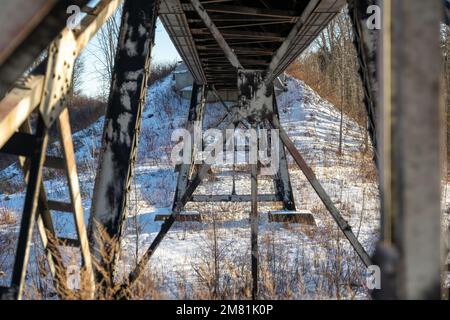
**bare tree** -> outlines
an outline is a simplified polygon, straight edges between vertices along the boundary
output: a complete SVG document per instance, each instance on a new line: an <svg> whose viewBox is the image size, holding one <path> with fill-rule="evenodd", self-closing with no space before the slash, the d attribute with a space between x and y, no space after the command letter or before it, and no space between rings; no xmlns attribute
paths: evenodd
<svg viewBox="0 0 450 320"><path fill-rule="evenodd" d="M97 78L101 84L101 90L100 97L105 101L107 100L110 88L113 72L120 28L121 18L123 10L121 6L113 16L109 18L99 31L93 43L93 49L89 52L95 59L99 66L94 66L95 72L98 76Z"/></svg>

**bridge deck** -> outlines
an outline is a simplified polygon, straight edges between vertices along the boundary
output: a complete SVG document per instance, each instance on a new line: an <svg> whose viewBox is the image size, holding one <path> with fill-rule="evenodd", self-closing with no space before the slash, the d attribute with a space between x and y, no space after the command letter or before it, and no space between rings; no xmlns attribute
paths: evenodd
<svg viewBox="0 0 450 320"><path fill-rule="evenodd" d="M251 70L270 70L272 79L283 72L287 67L301 52L305 50L330 21L345 5L345 0L307 0L303 1L289 0L248 0L244 1L234 0L210 0L201 2L210 18L241 63L243 68ZM219 88L236 89L237 74L236 68L232 66L216 40L189 0L167 0L161 2L160 18L177 49L193 75L198 84L212 84Z"/></svg>

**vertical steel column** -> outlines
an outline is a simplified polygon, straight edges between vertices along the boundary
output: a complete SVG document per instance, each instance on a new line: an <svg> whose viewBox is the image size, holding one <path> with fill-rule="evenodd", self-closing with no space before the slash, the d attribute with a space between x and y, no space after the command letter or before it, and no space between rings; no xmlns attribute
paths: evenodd
<svg viewBox="0 0 450 320"><path fill-rule="evenodd" d="M296 210L296 208L292 188L289 173L288 163L284 144L279 140L280 145L279 150L280 151L279 158L279 169L276 176L274 180L274 184L276 192L282 198L284 207L285 210L294 211ZM278 107L276 99L275 92L274 91L273 98L273 121L277 127L281 126Z"/></svg>
<svg viewBox="0 0 450 320"><path fill-rule="evenodd" d="M381 290L374 296L385 299L441 299L442 250L441 239L440 141L441 137L440 73L441 61L439 40L440 34L440 21L442 17L442 1L438 0L385 0L383 4L383 39L380 54L382 71L382 120L381 153L382 209L383 222L382 229L382 240L375 256L375 262L380 266L382 274Z"/></svg>
<svg viewBox="0 0 450 320"><path fill-rule="evenodd" d="M30 158L30 162L24 208L21 220L20 229L17 247L12 276L11 287L12 293L15 299L21 299L25 285L26 271L29 258L30 246L38 205L38 201L42 178L42 169L44 164L48 140L48 130L40 114L37 123L33 154Z"/></svg>
<svg viewBox="0 0 450 320"><path fill-rule="evenodd" d="M193 84L190 104L187 123L186 128L191 134L191 145L190 156L191 158L189 164L183 163L179 166L178 171L179 171L176 190L174 195L173 208L179 202L187 187L188 183L191 178L194 165L194 151L195 147L193 143L194 124L197 121L202 121L203 117L205 99L204 98L205 86L201 86L194 82Z"/></svg>
<svg viewBox="0 0 450 320"><path fill-rule="evenodd" d="M203 146L196 145L196 141L201 140L203 143L203 139L197 139L201 137L196 138L195 135L198 134L202 135L203 127L204 114L206 102L206 98L208 93L208 89L205 85L201 85L199 88L197 102L195 106L193 117L189 123L192 137L193 137L192 145L191 160L191 164L188 179L190 180L194 177L197 172L199 166L195 162L198 154L198 150L203 148ZM199 131L194 130L194 122L198 122L200 125Z"/></svg>
<svg viewBox="0 0 450 320"><path fill-rule="evenodd" d="M369 6L377 4L378 0L347 0L350 19L352 23L354 36L354 46L357 53L359 65L359 74L362 82L364 97L364 102L368 119L368 125L367 129L374 149L374 160L378 166L378 152L377 148L378 142L377 132L378 120L378 115L376 111L377 100L379 92L379 85L377 75L377 49L380 30L370 30L367 25L368 19L371 17L367 11Z"/></svg>
<svg viewBox="0 0 450 320"><path fill-rule="evenodd" d="M155 0L126 0L123 6L123 13L108 108L106 113L101 152L99 158L99 164L94 189L89 227L89 236L92 253L100 260L99 251L102 247L110 249L111 260L113 265L117 252L120 240L126 205L126 199L131 183L133 163L135 159L141 119L141 114L145 101L147 90L147 81L150 70L151 50L154 42L156 18L157 18L159 1ZM110 239L100 239L101 230L104 230ZM113 275L112 265L105 265ZM109 241L115 244L105 243Z"/></svg>
<svg viewBox="0 0 450 320"><path fill-rule="evenodd" d="M257 182L258 164L251 164L251 211L250 215L251 237L251 261L252 283L252 299L254 300L258 299L258 259L259 255L258 244L258 231L259 227L258 210L258 186Z"/></svg>

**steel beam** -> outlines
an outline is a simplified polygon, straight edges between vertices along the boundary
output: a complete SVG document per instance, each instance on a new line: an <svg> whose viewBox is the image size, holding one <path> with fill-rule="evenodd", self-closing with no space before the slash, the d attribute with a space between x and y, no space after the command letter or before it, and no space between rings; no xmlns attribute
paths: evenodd
<svg viewBox="0 0 450 320"><path fill-rule="evenodd" d="M22 214L19 235L14 263L10 290L11 290L15 299L21 299L24 291L27 266L29 258L30 247L38 204L38 200L42 178L42 169L44 164L46 151L48 142L48 131L42 118L39 116L37 123L37 127L35 136L36 140L33 154L30 158L30 164L28 176L28 182L25 197L25 202Z"/></svg>
<svg viewBox="0 0 450 320"><path fill-rule="evenodd" d="M341 10L345 6L346 0L311 0L301 15L297 22L291 30L285 40L278 49L274 55L267 69L266 76L266 81L269 83L285 70L298 56L302 52L308 47L326 26Z"/></svg>
<svg viewBox="0 0 450 320"><path fill-rule="evenodd" d="M129 289L138 279L142 274L143 270L166 235L176 220L177 215L183 210L187 202L192 198L193 194L211 169L211 165L207 164L201 164L196 172L194 177L190 180L186 189L182 196L180 197L178 202L174 204L171 215L166 219L162 225L160 230L136 266L129 275L127 280L123 285L117 294L117 298L123 298L129 296ZM226 128L234 128L234 124L230 123ZM224 130L223 134L225 134Z"/></svg>
<svg viewBox="0 0 450 320"><path fill-rule="evenodd" d="M0 148L2 148L29 116L34 109L39 105L41 99L44 80L44 76L32 76L25 79L13 89L10 92L0 103Z"/></svg>
<svg viewBox="0 0 450 320"><path fill-rule="evenodd" d="M254 300L258 299L258 276L259 260L258 237L259 224L258 209L258 185L257 181L258 169L258 164L251 164L251 209L250 216L251 238L251 262L252 284L252 299Z"/></svg>
<svg viewBox="0 0 450 320"><path fill-rule="evenodd" d="M67 287L67 279L62 257L58 247L57 238L48 204L47 195L43 181L41 181L38 202L37 227L45 253L50 272L52 276L55 289L58 295L62 298L66 297L69 290ZM30 165L29 160L21 155L19 158L19 163L22 169L25 183L28 184L29 169ZM29 119L21 126L20 131L27 134L31 134L32 131Z"/></svg>
<svg viewBox="0 0 450 320"><path fill-rule="evenodd" d="M281 45L274 55L268 67L266 74L266 81L272 81L272 78L274 78L273 74L276 68L279 64L281 60L285 55L286 53L293 45L297 40L299 32L300 32L308 18L320 2L320 0L311 0L306 7L302 13L301 17L293 27L290 32L285 41Z"/></svg>
<svg viewBox="0 0 450 320"><path fill-rule="evenodd" d="M427 1L415 0L385 0L383 4L383 34L382 45L380 49L382 94L380 99L382 126L380 144L382 193L382 239L374 258L382 270L381 291L375 292L375 297L383 299L440 299L442 291L441 280L444 262L441 234L441 163L440 148L443 107L440 103L440 84L441 64L440 41L440 23L442 16L442 2L438 0Z"/></svg>
<svg viewBox="0 0 450 320"><path fill-rule="evenodd" d="M213 13L226 14L241 15L256 17L264 17L280 19L284 19L292 21L298 18L298 12L294 10L284 10L269 8L243 6L214 4L203 4L209 12ZM252 21L252 18L248 17L248 21Z"/></svg>
<svg viewBox="0 0 450 320"><path fill-rule="evenodd" d="M289 170L287 158L284 144L280 140L279 155L279 168L277 172L276 176L274 180L274 187L277 192L278 196L282 198L284 207L285 210L294 211L296 210L292 187L289 174ZM273 98L273 109L274 113L273 120L276 126L281 126L278 107L275 95L274 93Z"/></svg>
<svg viewBox="0 0 450 320"><path fill-rule="evenodd" d="M189 201L194 202L251 202L251 195L236 195L232 194L230 195L193 195ZM279 202L283 201L283 197L279 195L263 194L258 194L258 202Z"/></svg>
<svg viewBox="0 0 450 320"><path fill-rule="evenodd" d="M67 8L71 5L78 5L81 9L90 1L86 0L63 0L59 1L47 0L28 1L24 0L10 1L5 4L2 1L2 9L0 13L1 28L2 32L0 36L0 99L4 97L15 81L24 73L46 48L50 42L54 40L58 35L66 26L68 17Z"/></svg>
<svg viewBox="0 0 450 320"><path fill-rule="evenodd" d="M211 166L207 164L202 164L195 177L189 183L184 194L180 197L180 201L176 203L174 209L169 217L163 223L160 230L149 247L143 255L134 269L129 275L127 280L117 295L119 299L125 297L129 294L128 290L138 279L142 274L143 270L158 247L176 220L176 216L181 212L186 204L211 168Z"/></svg>
<svg viewBox="0 0 450 320"><path fill-rule="evenodd" d="M201 86L195 83L194 83L192 87L191 99L190 104L188 115L187 125L186 130L190 131L191 137L190 159L189 163L184 163L185 159L184 159L182 164L179 165L179 169L177 169L179 172L177 182L177 186L175 192L173 204L173 208L175 207L176 203L178 203L185 191L192 174L194 165L195 158L194 151L196 147L194 144L194 126L196 121L200 121L202 122L204 110L205 99L204 95L205 89L203 85ZM185 156L183 153L183 159Z"/></svg>
<svg viewBox="0 0 450 320"><path fill-rule="evenodd" d="M62 150L67 181L68 182L69 196L71 203L71 211L73 215L75 230L77 234L77 242L81 255L84 280L81 285L87 297L92 298L94 297L95 284L94 280L93 267L84 218L84 211L82 202L76 163L75 154L72 138L72 133L70 125L69 114L68 110L66 107L61 113L58 119L57 123L60 141L60 145Z"/></svg>
<svg viewBox="0 0 450 320"><path fill-rule="evenodd" d="M191 0L191 3L194 7L197 13L203 21L204 23L211 33L211 34L216 40L218 44L222 49L225 55L230 62L232 66L238 69L243 68L236 55L227 43L222 34L214 23L209 16L205 9L202 5L199 0Z"/></svg>
<svg viewBox="0 0 450 320"><path fill-rule="evenodd" d="M55 5L57 1L53 0L38 0L30 2L29 0L15 0L2 3L2 9L0 12L0 18L2 30L2 34L0 37L0 66L4 61L26 37L43 19Z"/></svg>
<svg viewBox="0 0 450 320"><path fill-rule="evenodd" d="M363 247L354 234L349 224L342 216L318 180L311 168L307 164L302 156L288 135L281 126L277 126L273 120L271 122L274 128L279 130L280 138L307 179L329 212L356 252L363 262L367 267L372 265L371 259Z"/></svg>
<svg viewBox="0 0 450 320"><path fill-rule="evenodd" d="M141 121L141 115L147 92L147 79L150 71L151 51L154 41L156 20L158 13L158 1L140 0L127 0L123 6L123 13L119 37L119 41L111 88L111 92L106 113L102 145L94 188L88 234L91 245L91 252L96 255L102 265L113 274L114 263L120 241L125 213L127 194L131 185L133 164L135 160ZM103 260L99 255L99 251L108 239L100 239L101 230L102 228L114 243L105 246L111 248L112 265Z"/></svg>
<svg viewBox="0 0 450 320"><path fill-rule="evenodd" d="M64 99L70 87L72 65L75 58L87 44L101 26L114 12L122 1L120 0L101 1L95 9L95 15L85 17L82 21L82 25L81 29L74 32L67 29L60 33L58 39L51 44L54 50L51 54L51 63L46 69L47 76L37 75L29 76L16 82L14 88L0 101L0 149L19 128L38 105L41 104L41 113L46 116L43 118L46 122L47 126L50 126L65 106ZM10 79L10 72L2 69L16 68L15 64L11 61L7 60L0 68L0 77L4 76L9 79L5 91L16 79L16 77ZM64 44L64 50L70 56L61 56L58 52L57 44ZM33 60L26 58L19 64L25 68L29 67ZM21 48L19 53L12 56L11 59L19 58L21 54L25 52L25 48ZM48 90L46 97L42 95L44 88L55 93L50 98ZM74 49L73 53L67 51L66 44ZM57 79L58 87L52 82L53 78ZM42 64L44 70L48 62L44 61ZM1 82L3 77L0 81L0 97L2 97L1 92ZM26 66L25 62L30 62ZM56 71L55 68L61 68ZM44 45L48 45L47 41Z"/></svg>
<svg viewBox="0 0 450 320"><path fill-rule="evenodd" d="M377 139L378 115L376 108L379 91L379 86L377 74L377 49L380 30L368 30L367 23L370 16L366 11L369 6L377 4L377 0L348 0L349 16L352 22L354 37L354 45L358 56L359 66L359 74L363 85L364 97L364 102L368 119L368 130L374 150L374 161L378 166L378 143Z"/></svg>

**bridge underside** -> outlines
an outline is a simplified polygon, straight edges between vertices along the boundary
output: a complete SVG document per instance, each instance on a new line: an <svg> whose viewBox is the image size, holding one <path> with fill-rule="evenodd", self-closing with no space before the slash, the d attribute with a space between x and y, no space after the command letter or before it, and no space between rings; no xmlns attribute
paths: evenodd
<svg viewBox="0 0 450 320"><path fill-rule="evenodd" d="M348 1L342 0L125 0L102 0L90 7L91 1L75 0L35 0L14 0L4 5L0 14L0 72L0 152L19 156L27 186L18 242L10 287L0 287L0 298L21 298L24 289L32 235L36 223L45 250L57 292L63 298L67 293L64 265L58 265L60 245L79 247L82 258L81 266L88 277L86 285L90 299L98 290L94 278L95 271L91 259L102 245L108 248L107 266L113 268L120 242L106 243L99 235L105 231L111 239L120 240L128 193L130 189L150 68L156 21L158 15L195 80L187 124L190 131L195 120L202 120L208 90L232 89L238 91L239 99L231 110L223 103L228 112L224 122L234 128L238 123L248 128L270 127L279 132L282 177L275 177L277 195L258 195L257 183L259 164L251 164L252 195L231 195L230 199L251 201L251 229L253 297L258 295L258 200L282 200L286 210L295 210L287 169L286 153L290 154L365 265L371 265L371 259L280 124L272 82L305 50ZM440 198L439 145L429 143L439 141L439 23L443 16L441 1L406 0L386 1L383 7L385 17L384 38L366 28L367 8L375 0L348 0L354 31L369 120L369 131L380 158L383 202L382 227L383 242L377 258L386 279L392 279L392 265L398 281L390 281L392 288L383 288L383 295L390 297L435 298L440 296ZM85 227L66 101L70 89L75 59L93 36L123 2L123 14L102 143L93 195L89 227ZM211 168L208 164L195 165L191 162L181 167L172 212L128 279L132 286L188 201L195 200L193 194ZM66 171L71 203L47 200L42 174L44 167ZM50 210L73 213L77 239L55 239ZM80 5L84 14L79 30L66 29L67 7L73 4ZM62 152L60 157L47 156L49 132L53 127L59 127ZM47 46L49 55L31 71L33 62ZM384 108L382 127L376 119L375 105ZM385 134L382 147L375 143L378 128ZM31 130L29 121L33 112L37 115L35 130ZM381 55L382 71L376 75L377 54ZM375 47L378 39L392 52ZM11 18L16 6L22 8L21 15ZM126 290L121 287L116 297L127 296ZM383 96L376 77L383 79ZM28 70L27 76L14 82ZM430 106L426 113L423 106Z"/></svg>
<svg viewBox="0 0 450 320"><path fill-rule="evenodd" d="M211 21L217 28L230 48L238 58L244 70L266 70L270 68L273 74L271 80L284 71L290 63L294 61L301 52L305 50L330 21L345 6L345 1L339 0L307 0L303 1L289 0L253 0L249 1L231 0L222 1L202 1L202 5ZM195 80L199 84L213 85L218 89L236 89L237 70L229 61L217 39L211 33L210 26L206 24L189 0L168 0L161 3L160 12L160 18L180 54L187 65ZM282 47L283 42L290 45Z"/></svg>

